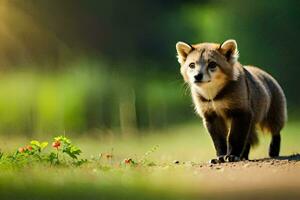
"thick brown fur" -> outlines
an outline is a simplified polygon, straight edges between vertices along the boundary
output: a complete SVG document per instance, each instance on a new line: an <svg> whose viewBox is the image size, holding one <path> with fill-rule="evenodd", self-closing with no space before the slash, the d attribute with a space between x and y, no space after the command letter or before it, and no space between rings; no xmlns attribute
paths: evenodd
<svg viewBox="0 0 300 200"><path fill-rule="evenodd" d="M250 66L243 66L238 61L238 52L235 40L227 40L223 44L207 43L203 43L195 45L190 45L179 41L176 46L178 56L178 60L181 65L181 73L186 83L190 86L192 97L195 107L196 112L203 118L203 122L213 140L217 153L218 159L214 159L213 162L232 161L236 161L242 159L248 159L250 148L258 142L257 135L257 129L260 128L264 131L272 133L272 141L270 145L269 154L272 157L278 156L280 147L280 132L284 125L287 118L286 109L286 100L283 91L275 79L266 72L256 67Z"/></svg>

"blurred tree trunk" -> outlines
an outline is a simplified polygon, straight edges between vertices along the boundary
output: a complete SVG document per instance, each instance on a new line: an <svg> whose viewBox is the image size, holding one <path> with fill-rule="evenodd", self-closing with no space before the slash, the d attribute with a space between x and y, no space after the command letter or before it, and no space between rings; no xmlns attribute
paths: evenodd
<svg viewBox="0 0 300 200"><path fill-rule="evenodd" d="M123 94L122 99L121 97L119 105L120 113L120 124L121 132L124 138L129 137L136 134L137 132L137 126L136 111L136 107L135 103L136 99L135 95L135 91L132 89L131 91L125 94Z"/></svg>

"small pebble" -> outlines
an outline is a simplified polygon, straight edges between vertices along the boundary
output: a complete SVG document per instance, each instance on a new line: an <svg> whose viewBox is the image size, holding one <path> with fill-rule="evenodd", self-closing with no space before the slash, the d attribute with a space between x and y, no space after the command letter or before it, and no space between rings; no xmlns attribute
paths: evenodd
<svg viewBox="0 0 300 200"><path fill-rule="evenodd" d="M248 163L243 166L244 167L249 167L251 165Z"/></svg>
<svg viewBox="0 0 300 200"><path fill-rule="evenodd" d="M180 164L180 161L178 160L173 161L174 164Z"/></svg>

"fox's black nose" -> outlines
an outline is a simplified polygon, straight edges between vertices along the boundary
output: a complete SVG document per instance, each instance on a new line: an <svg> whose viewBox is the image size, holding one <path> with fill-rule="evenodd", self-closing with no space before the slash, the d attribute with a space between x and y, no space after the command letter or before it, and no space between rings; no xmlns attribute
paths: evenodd
<svg viewBox="0 0 300 200"><path fill-rule="evenodd" d="M194 75L195 81L196 82L201 82L203 77L203 73L201 73L197 74L195 77Z"/></svg>

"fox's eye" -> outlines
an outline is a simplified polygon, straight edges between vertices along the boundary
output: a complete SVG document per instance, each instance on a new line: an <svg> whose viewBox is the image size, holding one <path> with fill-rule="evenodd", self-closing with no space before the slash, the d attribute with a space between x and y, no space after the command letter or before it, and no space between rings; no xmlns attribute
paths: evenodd
<svg viewBox="0 0 300 200"><path fill-rule="evenodd" d="M190 63L189 66L192 70L193 69L195 68L195 63Z"/></svg>
<svg viewBox="0 0 300 200"><path fill-rule="evenodd" d="M210 70L215 70L217 66L217 63L215 62L209 62L208 67Z"/></svg>

